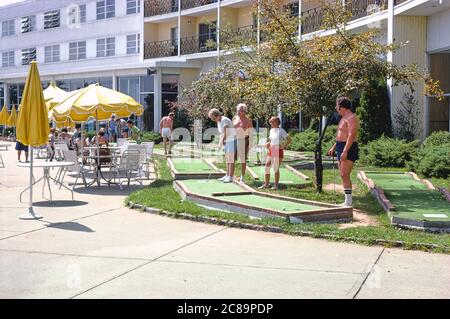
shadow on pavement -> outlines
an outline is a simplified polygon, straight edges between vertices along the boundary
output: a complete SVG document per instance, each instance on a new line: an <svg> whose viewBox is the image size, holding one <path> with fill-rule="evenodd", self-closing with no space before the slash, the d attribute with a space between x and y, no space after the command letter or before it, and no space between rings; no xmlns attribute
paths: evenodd
<svg viewBox="0 0 450 319"><path fill-rule="evenodd" d="M33 202L33 206L38 207L70 207L87 205L88 203L89 202L74 200L56 200L52 201L45 201Z"/></svg>
<svg viewBox="0 0 450 319"><path fill-rule="evenodd" d="M46 226L49 228L55 228L65 230L75 231L84 232L88 232L90 233L95 232L95 231L88 227L79 223L75 222L63 222L61 223L53 223L55 224L50 223Z"/></svg>

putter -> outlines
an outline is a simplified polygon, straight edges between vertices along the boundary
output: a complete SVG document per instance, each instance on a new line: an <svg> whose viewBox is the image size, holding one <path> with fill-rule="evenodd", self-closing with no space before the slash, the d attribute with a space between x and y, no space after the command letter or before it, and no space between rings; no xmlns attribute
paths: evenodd
<svg viewBox="0 0 450 319"><path fill-rule="evenodd" d="M336 182L335 165L334 154L332 154L332 159L333 175L333 188L334 202L336 205Z"/></svg>

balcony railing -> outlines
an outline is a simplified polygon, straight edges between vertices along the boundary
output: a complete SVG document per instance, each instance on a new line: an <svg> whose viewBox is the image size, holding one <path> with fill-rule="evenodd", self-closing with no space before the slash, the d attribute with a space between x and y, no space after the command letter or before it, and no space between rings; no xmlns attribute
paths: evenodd
<svg viewBox="0 0 450 319"><path fill-rule="evenodd" d="M169 41L162 41L145 43L144 46L144 58L146 59L150 59L163 57L176 56L178 55L178 50L177 43L171 40L167 40Z"/></svg>
<svg viewBox="0 0 450 319"><path fill-rule="evenodd" d="M217 3L217 0L181 0L181 6L182 10L184 10L202 6L214 3Z"/></svg>
<svg viewBox="0 0 450 319"><path fill-rule="evenodd" d="M346 7L352 14L351 20L353 20L367 16L387 9L388 0L360 0L354 1L346 1Z"/></svg>
<svg viewBox="0 0 450 319"><path fill-rule="evenodd" d="M221 43L229 43L230 41L234 41L234 39L238 38L238 41L242 41L244 45L245 44L253 39L256 41L257 35L257 30L256 26L250 25L249 25L241 27L235 28L225 33L221 33Z"/></svg>
<svg viewBox="0 0 450 319"><path fill-rule="evenodd" d="M302 34L305 34L313 32L320 30L323 20L324 11L321 7L318 7L302 12L302 24L301 26L302 30Z"/></svg>
<svg viewBox="0 0 450 319"><path fill-rule="evenodd" d="M217 49L216 37L195 36L193 37L189 37L181 38L181 53L182 55L198 53L213 51Z"/></svg>
<svg viewBox="0 0 450 319"><path fill-rule="evenodd" d="M397 5L407 1L408 0L394 0L394 4Z"/></svg>
<svg viewBox="0 0 450 319"><path fill-rule="evenodd" d="M155 16L158 15L170 13L174 12L178 12L178 0L145 0L144 5L144 9L145 17Z"/></svg>

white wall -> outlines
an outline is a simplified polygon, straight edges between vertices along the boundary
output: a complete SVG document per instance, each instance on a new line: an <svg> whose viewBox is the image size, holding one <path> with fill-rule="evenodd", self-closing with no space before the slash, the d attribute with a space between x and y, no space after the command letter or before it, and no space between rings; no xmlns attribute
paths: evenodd
<svg viewBox="0 0 450 319"><path fill-rule="evenodd" d="M433 15L428 18L427 51L431 53L437 51L446 49L450 49L450 9Z"/></svg>

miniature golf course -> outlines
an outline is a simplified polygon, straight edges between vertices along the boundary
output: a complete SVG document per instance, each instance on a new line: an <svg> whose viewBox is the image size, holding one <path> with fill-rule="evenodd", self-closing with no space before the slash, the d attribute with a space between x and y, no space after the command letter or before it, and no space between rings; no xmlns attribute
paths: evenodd
<svg viewBox="0 0 450 319"><path fill-rule="evenodd" d="M291 169L289 169L285 166L281 165L279 169L280 173L280 179L279 183L286 185L293 185L297 186L302 187L310 186L312 184L311 180L303 178L298 174L294 173ZM248 165L248 173L253 176L258 177L253 179L264 182L265 170L265 166ZM274 174L273 169L271 169L270 176L270 183L274 183ZM253 172L254 174L249 173Z"/></svg>
<svg viewBox="0 0 450 319"><path fill-rule="evenodd" d="M427 229L444 230L450 231L450 205L437 190L429 189L426 184L413 178L413 176L403 173L365 172L365 176L373 182L373 186L383 191L385 196L393 206L388 210L393 224Z"/></svg>
<svg viewBox="0 0 450 319"><path fill-rule="evenodd" d="M224 171L218 168L206 158L172 158L168 157L167 163L174 178L174 188L182 198L213 209L235 212L257 217L273 217L284 218L293 223L350 220L352 219L352 208L286 197L262 192L258 192L246 185L235 182L229 183L220 182L216 179L225 175ZM284 173L293 179L293 182L310 184L310 181L305 180L285 167Z"/></svg>

